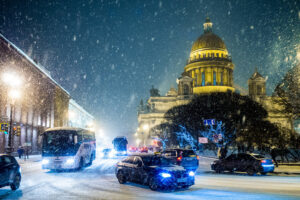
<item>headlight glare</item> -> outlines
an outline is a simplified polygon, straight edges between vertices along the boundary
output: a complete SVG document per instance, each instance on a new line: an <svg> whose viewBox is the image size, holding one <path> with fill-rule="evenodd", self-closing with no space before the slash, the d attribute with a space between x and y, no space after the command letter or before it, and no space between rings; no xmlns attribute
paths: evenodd
<svg viewBox="0 0 300 200"><path fill-rule="evenodd" d="M189 174L189 176L195 176L195 173L192 171L190 171Z"/></svg>
<svg viewBox="0 0 300 200"><path fill-rule="evenodd" d="M66 164L70 164L68 165L73 164L74 164L75 160L72 158L68 159L67 158Z"/></svg>
<svg viewBox="0 0 300 200"><path fill-rule="evenodd" d="M47 159L43 159L42 162L43 165L45 165L49 163L49 160Z"/></svg>
<svg viewBox="0 0 300 200"><path fill-rule="evenodd" d="M164 177L162 178L167 178L171 177L171 174L167 173L161 173L160 176Z"/></svg>

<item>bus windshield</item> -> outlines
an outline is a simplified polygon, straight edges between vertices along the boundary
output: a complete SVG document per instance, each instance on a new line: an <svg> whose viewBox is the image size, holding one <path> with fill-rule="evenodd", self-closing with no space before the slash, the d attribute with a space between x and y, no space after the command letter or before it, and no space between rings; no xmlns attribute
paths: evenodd
<svg viewBox="0 0 300 200"><path fill-rule="evenodd" d="M44 133L43 144L43 148L42 150L43 156L71 156L76 154L77 150L76 146L77 140L77 132L72 130L60 130L58 131L52 131L46 132Z"/></svg>

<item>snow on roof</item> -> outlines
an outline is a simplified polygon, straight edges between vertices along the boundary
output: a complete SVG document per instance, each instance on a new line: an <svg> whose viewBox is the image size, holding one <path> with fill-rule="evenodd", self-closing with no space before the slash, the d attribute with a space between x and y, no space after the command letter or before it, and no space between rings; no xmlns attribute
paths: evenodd
<svg viewBox="0 0 300 200"><path fill-rule="evenodd" d="M75 107L79 110L87 115L91 118L93 119L95 118L82 107L73 99L70 99L69 102L69 104L73 105Z"/></svg>
<svg viewBox="0 0 300 200"><path fill-rule="evenodd" d="M54 80L51 76L49 72L44 67L39 65L31 58L24 52L11 42L5 37L0 33L0 38L2 38L8 45L13 47L17 52L18 53L22 56L27 60L41 72L44 74L55 84L70 96L70 93Z"/></svg>

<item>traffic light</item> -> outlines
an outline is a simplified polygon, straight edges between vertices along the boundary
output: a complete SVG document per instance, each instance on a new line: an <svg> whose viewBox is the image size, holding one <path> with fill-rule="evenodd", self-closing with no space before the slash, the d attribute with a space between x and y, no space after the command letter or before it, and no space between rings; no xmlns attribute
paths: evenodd
<svg viewBox="0 0 300 200"><path fill-rule="evenodd" d="M17 131L16 135L19 136L21 135L21 127L19 126L17 126Z"/></svg>
<svg viewBox="0 0 300 200"><path fill-rule="evenodd" d="M17 127L13 126L13 134L16 135L17 135Z"/></svg>

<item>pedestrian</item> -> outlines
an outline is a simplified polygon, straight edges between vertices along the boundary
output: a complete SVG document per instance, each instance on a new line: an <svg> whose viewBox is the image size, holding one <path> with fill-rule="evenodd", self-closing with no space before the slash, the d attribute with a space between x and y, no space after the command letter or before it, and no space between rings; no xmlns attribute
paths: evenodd
<svg viewBox="0 0 300 200"><path fill-rule="evenodd" d="M19 158L20 160L22 158L23 150L22 152L22 147L20 145L17 151Z"/></svg>
<svg viewBox="0 0 300 200"><path fill-rule="evenodd" d="M273 146L272 145L270 154L272 158L275 163L276 167L278 167L278 163L276 159L277 155L277 153L278 153L276 148Z"/></svg>

